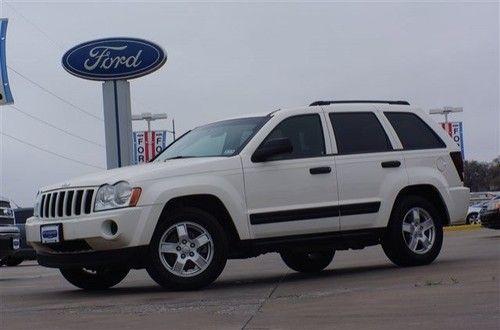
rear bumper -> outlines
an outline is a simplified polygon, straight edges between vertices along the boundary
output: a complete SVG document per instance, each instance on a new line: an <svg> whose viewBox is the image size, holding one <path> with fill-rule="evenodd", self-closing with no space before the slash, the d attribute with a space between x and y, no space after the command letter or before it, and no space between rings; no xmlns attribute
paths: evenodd
<svg viewBox="0 0 500 330"><path fill-rule="evenodd" d="M461 224L465 223L470 201L470 192L469 188L465 187L454 187L448 189L448 199L447 203L450 221L451 225Z"/></svg>
<svg viewBox="0 0 500 330"><path fill-rule="evenodd" d="M104 266L117 266L128 267L137 269L144 268L146 263L146 258L148 250L148 246L139 246L137 247L102 251L98 251L75 253L37 253L37 259L38 263L43 266L53 268L90 268Z"/></svg>
<svg viewBox="0 0 500 330"><path fill-rule="evenodd" d="M480 217L481 225L484 227L494 229L500 229L500 210L496 209L497 210L487 211L480 213Z"/></svg>

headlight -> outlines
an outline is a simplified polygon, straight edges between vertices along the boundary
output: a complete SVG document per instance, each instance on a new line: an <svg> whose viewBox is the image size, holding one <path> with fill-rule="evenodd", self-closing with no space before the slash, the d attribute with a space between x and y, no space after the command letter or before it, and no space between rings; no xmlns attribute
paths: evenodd
<svg viewBox="0 0 500 330"><path fill-rule="evenodd" d="M135 206L137 203L141 192L141 188L132 188L129 183L124 181L120 181L112 185L107 184L100 187L97 192L94 207L94 211L100 211L131 206Z"/></svg>
<svg viewBox="0 0 500 330"><path fill-rule="evenodd" d="M42 194L39 193L41 192L38 192L36 197L34 207L34 211L33 215L36 217L39 217L40 215L40 206Z"/></svg>

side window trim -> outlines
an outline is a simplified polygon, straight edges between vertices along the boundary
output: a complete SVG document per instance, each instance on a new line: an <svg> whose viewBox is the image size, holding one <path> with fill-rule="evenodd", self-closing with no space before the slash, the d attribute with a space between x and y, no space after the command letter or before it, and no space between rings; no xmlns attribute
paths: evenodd
<svg viewBox="0 0 500 330"><path fill-rule="evenodd" d="M401 141L400 141L399 137L387 118L383 113L383 111L377 110L376 115L387 134L393 150L391 151L401 151L403 150L403 146Z"/></svg>
<svg viewBox="0 0 500 330"><path fill-rule="evenodd" d="M285 121L293 118L302 117L307 117L314 116L318 118L320 122L321 129L321 133L323 144L323 154L317 156L297 157L281 159L271 160L268 162L273 162L288 161L300 159L316 158L328 156L327 151L327 143L329 143L329 139L327 142L324 132L324 127L322 117L320 113L314 112L312 113L304 113L290 116L283 119L272 128L272 129L261 142L258 146L254 151L258 150L262 145L267 140L270 135L274 133L275 129Z"/></svg>
<svg viewBox="0 0 500 330"><path fill-rule="evenodd" d="M396 149L390 138L387 133L387 131L383 124L381 120L375 111L365 110L367 111L330 111L326 114L329 120L329 124L333 132L335 141L336 155L340 156L345 155L371 154L398 151L402 151L397 149ZM343 113L352 114L357 114L364 113L373 114L380 126L385 136L389 148L388 150L380 151L353 152L340 152L338 142L339 140L336 132L330 115L341 114Z"/></svg>

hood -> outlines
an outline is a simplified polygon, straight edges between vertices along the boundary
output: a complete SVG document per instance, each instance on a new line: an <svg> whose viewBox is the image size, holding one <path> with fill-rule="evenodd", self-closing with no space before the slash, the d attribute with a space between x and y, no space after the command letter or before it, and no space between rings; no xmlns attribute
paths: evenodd
<svg viewBox="0 0 500 330"><path fill-rule="evenodd" d="M175 159L157 163L156 162L130 166L93 173L41 188L41 191L45 191L66 188L88 186L98 186L104 184L113 184L122 180L127 181L132 185L142 181L163 179L164 178L209 172L224 171L237 169L241 169L241 163L238 155L233 157L203 157L197 158Z"/></svg>

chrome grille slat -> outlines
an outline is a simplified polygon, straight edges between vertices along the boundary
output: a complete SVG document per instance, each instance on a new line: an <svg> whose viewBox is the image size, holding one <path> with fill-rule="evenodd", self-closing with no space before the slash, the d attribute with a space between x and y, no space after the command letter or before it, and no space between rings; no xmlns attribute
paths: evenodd
<svg viewBox="0 0 500 330"><path fill-rule="evenodd" d="M55 196L56 196L55 199L55 203L54 212L53 216L56 217L58 217L59 204L60 196L61 192L57 192Z"/></svg>
<svg viewBox="0 0 500 330"><path fill-rule="evenodd" d="M69 191L65 191L63 202L62 213L63 218L67 214L66 210L68 195L70 191L68 190Z"/></svg>
<svg viewBox="0 0 500 330"><path fill-rule="evenodd" d="M45 211L44 204L45 206L46 195L42 195L42 197L40 205L40 213L39 213L41 218L45 217L44 216Z"/></svg>
<svg viewBox="0 0 500 330"><path fill-rule="evenodd" d="M57 193L55 192L51 194L51 198L50 211L49 213L52 218L54 218L56 217L55 212L55 205L57 198Z"/></svg>
<svg viewBox="0 0 500 330"><path fill-rule="evenodd" d="M71 210L71 216L77 215L76 214L76 192L78 191L74 190L73 192L73 196Z"/></svg>
<svg viewBox="0 0 500 330"><path fill-rule="evenodd" d="M80 209L80 214L85 214L85 203L88 192L88 190L84 190L83 195L82 193L82 197Z"/></svg>
<svg viewBox="0 0 500 330"><path fill-rule="evenodd" d="M93 187L81 187L83 188L68 189L64 189L42 193L42 196L40 204L40 218L49 219L63 219L81 215L85 215L93 213L93 205L97 189Z"/></svg>

